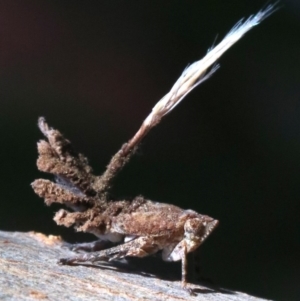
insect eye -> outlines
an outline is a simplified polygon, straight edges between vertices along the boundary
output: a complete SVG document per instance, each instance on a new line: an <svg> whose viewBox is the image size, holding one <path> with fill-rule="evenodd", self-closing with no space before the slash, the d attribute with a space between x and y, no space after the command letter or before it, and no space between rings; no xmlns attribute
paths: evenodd
<svg viewBox="0 0 300 301"><path fill-rule="evenodd" d="M184 228L186 233L192 233L196 235L198 235L204 231L205 227L204 223L199 219L198 218L194 218L194 219L187 220Z"/></svg>

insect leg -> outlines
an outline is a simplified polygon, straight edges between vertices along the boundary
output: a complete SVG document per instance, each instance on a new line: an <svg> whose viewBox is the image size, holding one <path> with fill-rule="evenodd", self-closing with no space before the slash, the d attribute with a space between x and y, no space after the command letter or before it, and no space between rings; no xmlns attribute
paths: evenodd
<svg viewBox="0 0 300 301"><path fill-rule="evenodd" d="M92 262L104 260L105 261L109 261L126 257L126 256L139 257L144 257L154 253L158 251L159 247L153 242L153 238L149 237L150 238L144 237L140 237L123 244L104 250L96 252L83 254L79 254L75 256L67 258L63 258L59 260L59 264L71 264L77 262L85 262L89 261Z"/></svg>
<svg viewBox="0 0 300 301"><path fill-rule="evenodd" d="M113 243L109 241L105 241L100 239L92 242L84 243L73 243L75 244L68 243L64 243L64 247L65 247L70 250L76 252L80 251L91 252L99 251L105 249L112 246L113 244Z"/></svg>

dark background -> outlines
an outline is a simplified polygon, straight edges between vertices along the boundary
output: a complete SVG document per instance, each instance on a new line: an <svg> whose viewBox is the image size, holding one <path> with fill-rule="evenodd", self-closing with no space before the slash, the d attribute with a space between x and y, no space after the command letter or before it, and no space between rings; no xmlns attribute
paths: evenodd
<svg viewBox="0 0 300 301"><path fill-rule="evenodd" d="M300 162L300 1L281 1L282 8L249 33L220 59L221 67L213 77L192 92L145 140L139 153L117 179L114 191L120 196L143 194L151 199L176 204L220 219L220 225L201 249L201 274L220 286L278 300L300 300L300 235L299 216L300 188L299 184ZM238 20L258 11L266 3L262 0L136 1L74 1L7 0L0 2L0 101L1 169L0 230L27 231L32 230L61 235L69 241L80 241L83 237L72 230L56 226L52 219L56 206L48 208L33 192L29 184L36 178L49 176L38 172L35 163L37 155L36 142L43 137L36 126L38 116L45 116L51 125L61 130L73 143L76 148L88 156L96 173L101 173L112 155L133 135L156 102L166 93L187 65L202 57L213 43L217 34L219 42Z"/></svg>

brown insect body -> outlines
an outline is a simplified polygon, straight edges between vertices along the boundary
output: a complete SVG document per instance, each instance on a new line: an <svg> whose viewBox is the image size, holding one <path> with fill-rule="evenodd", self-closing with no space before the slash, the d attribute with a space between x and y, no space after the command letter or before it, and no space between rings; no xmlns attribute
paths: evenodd
<svg viewBox="0 0 300 301"><path fill-rule="evenodd" d="M139 196L131 200L111 200L108 191L110 187L109 183L117 171L133 152L124 153L124 149L127 145L123 146L122 150L113 157L107 168L110 172L106 172L101 176L92 175L92 169L88 164L87 159L81 154L76 153L72 148L70 142L64 138L60 132L49 127L44 118L39 118L39 127L49 141L40 141L38 145L39 157L37 162L38 168L42 171L54 174L56 178L56 183L41 178L32 183L33 190L40 196L44 198L47 206L55 202L64 204L73 211L62 209L57 212L54 219L58 225L73 226L79 231L88 232L96 235L101 243L95 249L95 244L84 244L84 248L79 245L75 246L74 250L82 249L89 250L101 250L96 252L80 254L70 258L60 260L61 263L68 264L76 262L119 259L127 256L144 257L162 250L162 258L166 261L177 261L182 260L183 267L182 272L182 285L186 286L186 255L198 248L216 226L218 221L191 210L185 210L173 205L151 201ZM120 244L114 247L105 249L105 245L107 241Z"/></svg>

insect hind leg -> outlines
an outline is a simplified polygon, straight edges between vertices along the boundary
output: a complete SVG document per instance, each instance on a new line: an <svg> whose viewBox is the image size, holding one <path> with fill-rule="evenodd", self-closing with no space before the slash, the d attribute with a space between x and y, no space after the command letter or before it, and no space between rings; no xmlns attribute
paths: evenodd
<svg viewBox="0 0 300 301"><path fill-rule="evenodd" d="M68 265L78 262L87 262L106 261L110 261L123 258L128 256L135 257L144 257L156 253L159 249L158 245L156 245L151 237L140 237L120 245L107 249L96 252L88 253L84 254L80 254L67 258L63 258L59 260L60 264Z"/></svg>
<svg viewBox="0 0 300 301"><path fill-rule="evenodd" d="M109 241L99 240L94 241L85 243L64 243L64 245L63 246L68 249L75 252L81 251L88 252L94 252L106 249L115 245L115 244Z"/></svg>

